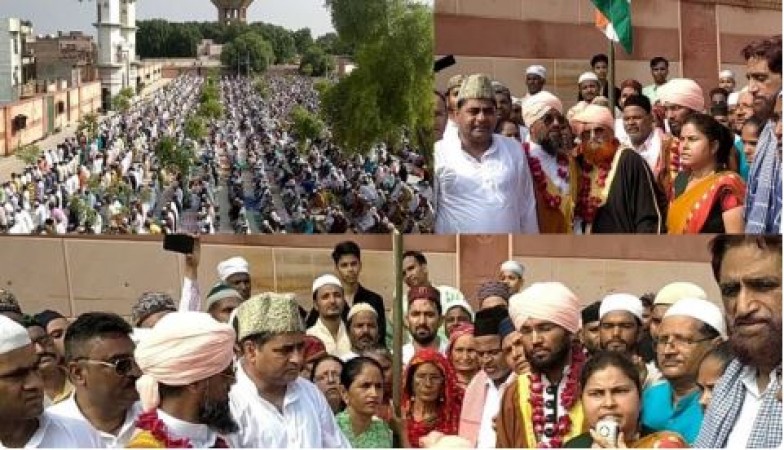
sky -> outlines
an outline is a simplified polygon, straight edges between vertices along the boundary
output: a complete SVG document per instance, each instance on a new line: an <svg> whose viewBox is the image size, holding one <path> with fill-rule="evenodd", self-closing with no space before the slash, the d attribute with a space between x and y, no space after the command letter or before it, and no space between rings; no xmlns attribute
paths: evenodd
<svg viewBox="0 0 784 450"><path fill-rule="evenodd" d="M34 34L54 34L58 31L72 31L81 30L88 34L95 34L94 22L96 15L95 0L49 0L0 0L0 17L15 17L32 21ZM324 0L254 0L248 11L248 22L260 21L275 24L291 30L309 27L314 38L333 31L329 12L324 5ZM137 20L160 18L175 22L190 21L217 21L217 10L209 0L137 0ZM68 9L56 15L51 12L63 9Z"/></svg>

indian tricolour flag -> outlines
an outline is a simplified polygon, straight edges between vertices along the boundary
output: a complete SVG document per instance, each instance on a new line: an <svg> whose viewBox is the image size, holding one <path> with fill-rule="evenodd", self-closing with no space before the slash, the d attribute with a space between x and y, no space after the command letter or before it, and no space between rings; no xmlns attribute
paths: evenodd
<svg viewBox="0 0 784 450"><path fill-rule="evenodd" d="M596 14L596 26L610 39L621 44L627 53L631 55L633 46L632 41L631 6L631 0L591 0L597 9Z"/></svg>

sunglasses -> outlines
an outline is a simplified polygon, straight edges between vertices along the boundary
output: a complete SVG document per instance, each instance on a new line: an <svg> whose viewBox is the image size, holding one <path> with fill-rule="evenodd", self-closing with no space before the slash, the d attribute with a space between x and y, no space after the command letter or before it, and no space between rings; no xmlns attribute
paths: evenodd
<svg viewBox="0 0 784 450"><path fill-rule="evenodd" d="M100 365L113 368L115 372L118 376L125 377L129 375L137 366L134 358L130 356L128 357L119 358L112 361L95 360L87 358L77 358L76 361L80 360L92 364Z"/></svg>

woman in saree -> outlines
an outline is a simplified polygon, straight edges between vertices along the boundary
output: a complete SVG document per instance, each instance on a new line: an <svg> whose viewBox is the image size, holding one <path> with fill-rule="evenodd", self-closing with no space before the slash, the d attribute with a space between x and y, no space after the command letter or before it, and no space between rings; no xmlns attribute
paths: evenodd
<svg viewBox="0 0 784 450"><path fill-rule="evenodd" d="M438 352L432 349L426 348L418 351L407 366L404 376L402 407L404 416L406 436L404 446L411 448L421 448L423 444L420 439L426 436L432 431L437 431L446 435L457 435L463 396L462 391L457 385L455 372L448 360Z"/></svg>
<svg viewBox="0 0 784 450"><path fill-rule="evenodd" d="M630 358L621 352L601 351L588 360L582 370L580 386L582 386L581 400L589 431L573 438L564 444L564 448L689 448L684 439L677 433L666 431L655 432L642 426L640 420L642 386L637 368ZM618 424L617 442L610 442L596 431L597 425L601 419L614 421Z"/></svg>
<svg viewBox="0 0 784 450"><path fill-rule="evenodd" d="M446 354L455 371L457 384L464 392L466 388L480 368L476 353L473 334L474 334L474 328L472 324L464 322L454 327L449 336L449 343L447 347Z"/></svg>
<svg viewBox="0 0 784 450"><path fill-rule="evenodd" d="M727 169L730 153L733 149L733 138L731 132L712 117L704 114L692 114L683 124L681 136L685 143L681 155L682 171L678 174L673 183L674 197L668 211L667 226L669 234L725 233L743 233L744 229L743 214L746 186L739 174Z"/></svg>

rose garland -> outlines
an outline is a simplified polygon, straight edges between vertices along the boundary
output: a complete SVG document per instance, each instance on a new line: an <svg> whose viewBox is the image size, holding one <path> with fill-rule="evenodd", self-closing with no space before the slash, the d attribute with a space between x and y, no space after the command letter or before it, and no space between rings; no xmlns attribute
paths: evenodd
<svg viewBox="0 0 784 450"><path fill-rule="evenodd" d="M551 208L559 208L562 202L561 196L557 194L551 194L547 189L547 178L542 167L541 161L530 154L530 147L527 142L524 146L525 153L532 173L534 185L540 192L546 204ZM568 182L568 159L565 155L557 154L556 159L558 166L557 173L560 178Z"/></svg>
<svg viewBox="0 0 784 450"><path fill-rule="evenodd" d="M147 431L157 440L163 442L165 448L193 448L193 446L188 438L180 438L178 439L170 437L167 426L158 416L156 410L152 410L141 414L138 418L135 425L139 429ZM214 448L228 448L227 444L222 438L218 437Z"/></svg>

